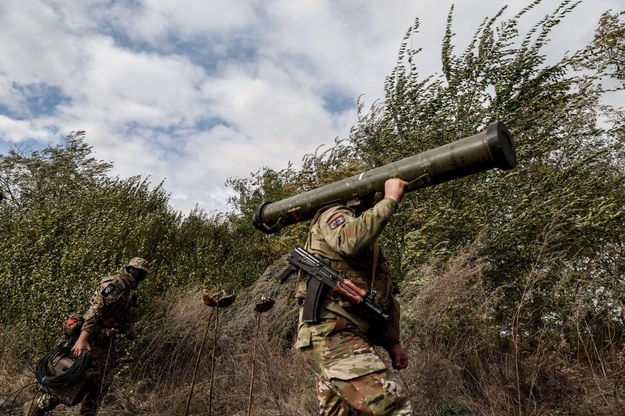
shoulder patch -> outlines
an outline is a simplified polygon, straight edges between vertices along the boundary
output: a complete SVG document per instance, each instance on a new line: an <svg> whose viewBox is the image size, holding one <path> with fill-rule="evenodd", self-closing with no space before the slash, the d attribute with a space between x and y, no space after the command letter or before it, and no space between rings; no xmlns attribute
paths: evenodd
<svg viewBox="0 0 625 416"><path fill-rule="evenodd" d="M341 214L331 219L328 223L330 230L333 230L345 223L345 218L343 214Z"/></svg>
<svg viewBox="0 0 625 416"><path fill-rule="evenodd" d="M111 283L110 283L102 290L101 294L105 297L107 297L110 293L114 291L116 287L115 284Z"/></svg>

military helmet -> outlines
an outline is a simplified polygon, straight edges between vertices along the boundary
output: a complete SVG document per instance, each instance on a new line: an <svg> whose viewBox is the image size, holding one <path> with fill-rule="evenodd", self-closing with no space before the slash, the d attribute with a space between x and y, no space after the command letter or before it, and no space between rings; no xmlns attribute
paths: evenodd
<svg viewBox="0 0 625 416"><path fill-rule="evenodd" d="M63 326L63 330L64 334L68 337L78 337L80 334L84 320L83 316L76 314L72 314L68 319Z"/></svg>
<svg viewBox="0 0 625 416"><path fill-rule="evenodd" d="M127 266L128 267L132 267L143 271L147 274L149 273L148 266L148 261L142 258L138 257L133 257L129 262Z"/></svg>

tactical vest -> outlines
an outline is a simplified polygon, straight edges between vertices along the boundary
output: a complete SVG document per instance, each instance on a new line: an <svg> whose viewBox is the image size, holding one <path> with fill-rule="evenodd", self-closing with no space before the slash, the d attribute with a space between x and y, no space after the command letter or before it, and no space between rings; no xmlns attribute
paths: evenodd
<svg viewBox="0 0 625 416"><path fill-rule="evenodd" d="M346 277L367 291L373 289L376 293L375 303L383 309L388 311L392 303L392 280L384 257L374 245L363 251L354 257L344 257L331 248L327 242L322 237L318 221L320 216L326 210L320 210L312 220L308 238L305 245L305 249L318 258L329 261L331 266L336 269L344 272ZM305 298L307 286L307 278L300 271L298 281L296 297L300 301ZM342 299L337 294L330 292L325 297L339 305L350 313L354 313L352 305L348 302Z"/></svg>
<svg viewBox="0 0 625 416"><path fill-rule="evenodd" d="M138 313L137 300L138 296L133 284L134 278L122 270L119 274L108 277L101 281L99 290L101 295L105 298L105 303L102 311L102 315L98 320L95 342L104 342L109 343L104 331L109 328L117 328L121 333L125 333L136 320Z"/></svg>

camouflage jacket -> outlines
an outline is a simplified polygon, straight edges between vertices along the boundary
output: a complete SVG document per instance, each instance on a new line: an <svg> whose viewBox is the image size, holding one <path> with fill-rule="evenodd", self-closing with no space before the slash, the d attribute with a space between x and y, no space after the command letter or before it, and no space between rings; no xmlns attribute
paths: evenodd
<svg viewBox="0 0 625 416"><path fill-rule="evenodd" d="M357 216L353 210L343 205L334 205L318 213L312 222L307 242L305 248L318 258L329 260L333 267L344 272L346 276L367 291L372 289L376 291L376 303L389 313L391 317L385 325L376 323L361 310L344 301L332 292L326 294L321 314L339 315L351 321L375 344L388 348L399 342L399 305L392 294L392 280L383 255L379 252L377 240L392 215L398 208L397 202L391 199L383 199L372 208ZM305 277L299 279L297 297L302 300L305 296L306 282Z"/></svg>
<svg viewBox="0 0 625 416"><path fill-rule="evenodd" d="M82 331L86 331L98 338L103 338L105 329L116 328L121 333L133 333L133 327L137 317L137 294L136 292L137 284L133 276L128 273L123 266L118 273L104 278L100 282L98 287L91 298L88 308L84 316L85 320L83 324Z"/></svg>

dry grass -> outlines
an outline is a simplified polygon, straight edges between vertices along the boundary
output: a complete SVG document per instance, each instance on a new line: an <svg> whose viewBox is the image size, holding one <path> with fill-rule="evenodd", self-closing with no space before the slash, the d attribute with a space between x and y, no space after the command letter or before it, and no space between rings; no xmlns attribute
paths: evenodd
<svg viewBox="0 0 625 416"><path fill-rule="evenodd" d="M20 391L24 393L32 390L26 387L34 381L33 359L35 355L32 350L31 343L34 335L26 328L18 325L10 328L0 327L0 406L0 414L7 409L18 407L21 409L21 405L24 394L20 395L15 393Z"/></svg>
<svg viewBox="0 0 625 416"><path fill-rule="evenodd" d="M477 256L477 243L444 264L434 262L418 271L419 281L404 285L400 297L403 313L403 342L411 357L411 367L396 375L410 395L415 415L450 416L484 415L555 416L609 416L623 414L625 355L621 343L595 344L581 334L576 349L549 331L524 335L519 315L517 336L496 325L493 318L499 299L499 293L486 290L482 277L486 261ZM219 328L215 327L217 309L208 308L201 300L203 289L198 287L169 293L153 305L154 313L143 321L136 343L127 345L128 359L118 368L115 382L105 400L100 415L142 415L161 416L184 415L196 364L197 372L189 415L214 415L247 415L250 385L254 371L252 414L256 416L307 416L317 414L313 377L297 352L291 348L296 329L297 309L293 299L295 278L280 286L273 278L284 264L283 260L267 270L254 286L239 294L233 305L219 310ZM28 350L26 331L5 332L1 344L3 367L0 371L0 395L7 396L30 379L26 364L32 356L23 352ZM260 316L253 309L262 296L276 299L275 307ZM20 414L17 406L29 398L30 390L18 396L12 414ZM60 406L53 414L76 415L77 409ZM540 269L527 278L528 287L541 280ZM585 315L576 318L569 325L583 327ZM206 338L199 362L197 356L206 334ZM519 307L528 307L520 300Z"/></svg>
<svg viewBox="0 0 625 416"><path fill-rule="evenodd" d="M239 294L232 306L225 308L210 308L201 301L202 289L181 291L159 301L158 313L142 331L150 335L137 348L136 358L124 376L137 385L131 401L146 403L137 409L144 414L157 415L184 414L195 370L197 370L189 414L206 415L210 406L213 415L234 415L242 412L247 413L251 375L255 372L252 400L255 405L254 415L310 415L310 409L302 405L302 394L293 395L295 391L306 392L309 397L306 401L313 403L312 382L302 369L301 358L289 348L296 330L297 308L292 297L294 279L281 286L273 279L281 264L267 270L254 286ZM254 308L263 296L276 300L275 306L268 312L259 315ZM256 350L256 360L253 366L254 347ZM211 367L215 370L211 379ZM152 387L142 389L141 385ZM215 359L212 363L213 351Z"/></svg>

